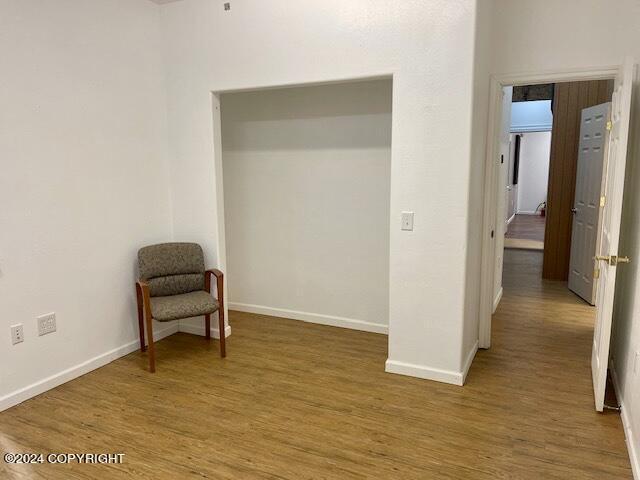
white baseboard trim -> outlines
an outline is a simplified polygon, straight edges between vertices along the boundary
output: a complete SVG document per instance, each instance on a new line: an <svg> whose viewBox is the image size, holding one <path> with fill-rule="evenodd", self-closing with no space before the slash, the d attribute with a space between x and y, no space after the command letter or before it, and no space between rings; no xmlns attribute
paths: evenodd
<svg viewBox="0 0 640 480"><path fill-rule="evenodd" d="M451 384L462 386L464 382L464 376L463 372L458 372L434 368L387 359L385 366L385 372L409 376Z"/></svg>
<svg viewBox="0 0 640 480"><path fill-rule="evenodd" d="M386 359L385 367L385 371L389 373L399 374L409 376L452 384L460 386L464 385L470 368L477 352L479 347L479 341L476 341L468 353L462 367L462 372L458 372L439 369Z"/></svg>
<svg viewBox="0 0 640 480"><path fill-rule="evenodd" d="M494 314L495 313L500 302L502 298L503 294L503 287L500 287L500 289L494 299L493 303L493 307L492 314Z"/></svg>
<svg viewBox="0 0 640 480"><path fill-rule="evenodd" d="M472 347L468 353L463 365L462 376L462 384L464 385L470 368L477 352L479 347L479 341L477 340Z"/></svg>
<svg viewBox="0 0 640 480"><path fill-rule="evenodd" d="M179 329L178 331L182 332L201 336L205 336L205 328L204 324L199 326L194 325L185 323L181 321L179 325ZM219 339L220 337L220 333L218 328L213 328L213 326L210 330L211 334L214 338ZM225 325L225 338L231 336L231 328L229 325Z"/></svg>
<svg viewBox="0 0 640 480"><path fill-rule="evenodd" d="M634 480L640 480L640 453L636 449L634 434L632 427L633 424L630 411L625 408L625 404L621 394L621 390L618 376L612 362L610 362L609 366L616 396L620 404L621 414L621 419L625 435L625 439L630 460Z"/></svg>
<svg viewBox="0 0 640 480"><path fill-rule="evenodd" d="M292 319L313 323L337 327L353 329L375 333L388 334L388 326L380 324L342 317L283 309L249 304L230 302L228 305L230 310L234 310L242 312L252 313Z"/></svg>
<svg viewBox="0 0 640 480"><path fill-rule="evenodd" d="M0 411L5 410L22 402L38 395L105 365L119 358L135 351L139 349L139 338L133 341L92 358L51 376L8 394L0 398ZM154 331L154 340L157 341L179 331L177 321L176 324L170 326L163 329L158 329Z"/></svg>

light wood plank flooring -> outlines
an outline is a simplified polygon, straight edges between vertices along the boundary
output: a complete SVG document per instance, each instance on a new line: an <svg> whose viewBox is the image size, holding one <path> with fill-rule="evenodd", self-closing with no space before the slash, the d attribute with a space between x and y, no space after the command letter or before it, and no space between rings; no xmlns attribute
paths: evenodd
<svg viewBox="0 0 640 480"><path fill-rule="evenodd" d="M533 215L517 214L507 228L505 235L505 248L511 248L535 250L544 250L545 222L545 218L538 215Z"/></svg>
<svg viewBox="0 0 640 480"><path fill-rule="evenodd" d="M544 241L545 231L545 222L546 218L539 215L535 215L517 214L508 226L505 237L510 238Z"/></svg>
<svg viewBox="0 0 640 480"><path fill-rule="evenodd" d="M232 313L227 360L219 359L217 341L207 347L203 338L180 333L159 342L157 374L146 373L146 357L136 352L0 414L0 451L71 452L125 452L123 465L54 465L8 466L0 461L0 478L105 479L115 478L168 479L529 479L631 479L631 474L620 418L616 413L597 414L593 408L589 363L593 311L569 292L563 282L540 281L541 252L513 250L505 254L505 296L495 316L492 350L478 352L465 388L383 373L387 350L385 336L251 314Z"/></svg>

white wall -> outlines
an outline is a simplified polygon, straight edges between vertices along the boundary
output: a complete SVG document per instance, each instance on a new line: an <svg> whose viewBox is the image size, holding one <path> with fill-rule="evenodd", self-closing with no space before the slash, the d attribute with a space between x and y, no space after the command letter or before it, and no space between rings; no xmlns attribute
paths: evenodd
<svg viewBox="0 0 640 480"><path fill-rule="evenodd" d="M635 0L571 0L553 1L553 9L545 2L533 2L525 0L497 0L495 5L494 52L493 73L517 73L600 66L620 65L626 55L632 55L637 63L640 59L640 3ZM623 413L632 454L637 462L640 447L640 369L633 370L635 352L640 351L640 283L638 279L640 261L635 261L620 270L614 317L613 355ZM636 192L640 189L640 176L637 165L640 160L640 148L637 141L640 136L640 95L636 93L634 103L634 126L631 138L634 145L628 161L629 165L620 253L629 256L634 260L640 259L640 225L638 221L638 209L640 205ZM635 463L636 475L640 477L640 465ZM640 85L636 79L636 91Z"/></svg>
<svg viewBox="0 0 640 480"><path fill-rule="evenodd" d="M548 184L549 167L551 140L551 132L529 132L521 135L520 154L517 196L517 212L523 214L535 214L539 204L546 201Z"/></svg>
<svg viewBox="0 0 640 480"><path fill-rule="evenodd" d="M628 160L623 209L622 228L619 251L620 255L628 255L632 260L626 267L618 269L615 301L611 356L615 372L618 396L623 406L623 418L627 429L628 443L633 455L632 459L636 478L640 478L640 265L640 182L640 96L637 90L634 94L634 108L633 129L629 138L629 144L632 152Z"/></svg>
<svg viewBox="0 0 640 480"><path fill-rule="evenodd" d="M515 102L511 103L510 142L508 173L506 179L508 187L507 211L506 216L508 221L515 213L528 214L534 213L540 202L546 201L548 178L551 132L553 120L550 100ZM523 135L521 139L519 172L519 184L513 184L513 174L515 155L515 133L528 132L532 135Z"/></svg>
<svg viewBox="0 0 640 480"><path fill-rule="evenodd" d="M389 324L389 370L458 382L462 381L462 346L469 210L470 152L475 6L475 0L435 0L430 2L398 0L384 2L327 0L248 2L232 2L230 11L225 12L221 3L204 0L187 0L162 6L168 74L168 109L175 238L190 238L204 243L207 255L224 268L225 258L217 258L217 198L220 194L215 171L214 131L211 91L295 84L388 74L394 75L392 135ZM400 231L400 211L415 211L415 230L411 232Z"/></svg>
<svg viewBox="0 0 640 480"><path fill-rule="evenodd" d="M551 107L551 100L541 100L537 101L532 101L514 102L511 107L511 132L551 131L552 127L553 117Z"/></svg>
<svg viewBox="0 0 640 480"><path fill-rule="evenodd" d="M461 363L463 372L467 371L478 348L478 326L480 303L480 291L481 255L483 232L483 200L484 160L486 153L486 125L489 109L489 74L491 63L492 0L484 0L477 3L475 23L474 69L473 74L473 108L471 142L471 167L469 179L467 246L467 276L465 284L465 302L463 340Z"/></svg>
<svg viewBox="0 0 640 480"><path fill-rule="evenodd" d="M0 5L0 56L2 63L0 85L0 297L0 409L100 364L136 346L138 335L134 287L135 257L138 246L171 237L171 223L166 138L166 105L161 54L158 7L147 0L59 0L52 2L1 0ZM57 313L57 333L37 337L36 316L53 311ZM25 342L12 347L9 325L24 323ZM67 369L73 370L49 379Z"/></svg>
<svg viewBox="0 0 640 480"><path fill-rule="evenodd" d="M381 332L387 330L389 290L389 224L392 80L377 80L318 86L225 94L221 98L225 221L226 227L228 299L231 308L323 322Z"/></svg>

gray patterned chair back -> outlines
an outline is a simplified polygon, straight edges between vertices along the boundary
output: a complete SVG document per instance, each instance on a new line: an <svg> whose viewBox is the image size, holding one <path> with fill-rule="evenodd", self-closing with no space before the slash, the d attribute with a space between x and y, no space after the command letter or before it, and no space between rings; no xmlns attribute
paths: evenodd
<svg viewBox="0 0 640 480"><path fill-rule="evenodd" d="M182 294L200 290L204 290L204 258L202 248L197 243L179 243L165 243L143 247L138 252L138 264L139 278L148 283L151 297Z"/></svg>

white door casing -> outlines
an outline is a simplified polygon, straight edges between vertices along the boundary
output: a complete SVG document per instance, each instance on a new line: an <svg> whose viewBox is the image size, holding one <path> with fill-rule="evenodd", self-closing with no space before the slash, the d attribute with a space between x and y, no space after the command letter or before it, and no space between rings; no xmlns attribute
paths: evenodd
<svg viewBox="0 0 640 480"><path fill-rule="evenodd" d="M499 141L499 159L498 183L501 187L501 194L499 195L496 216L494 219L495 231L495 254L493 298L493 305L495 309L501 296L502 286L503 255L504 247L504 238L506 230L507 199L509 198L509 193L507 189L507 180L510 150L511 107L513 87L503 87L502 92L502 115L500 124Z"/></svg>
<svg viewBox="0 0 640 480"><path fill-rule="evenodd" d="M618 256L618 251L622 206L630 117L632 86L634 74L634 62L628 57L616 76L611 108L611 127L609 138L609 155L604 177L605 204L602 213L602 224L599 256ZM596 316L591 364L595 406L597 411L603 411L607 374L613 310L614 295L617 265L613 262L599 261L600 274L597 283Z"/></svg>
<svg viewBox="0 0 640 480"><path fill-rule="evenodd" d="M516 141L514 137L518 134L509 134L509 149L507 173L507 195L506 220L507 226L515 217L517 209L517 205L518 185L513 185L513 175L515 151L515 145Z"/></svg>
<svg viewBox="0 0 640 480"><path fill-rule="evenodd" d="M581 297L591 305L595 305L595 295L597 283L594 278L594 257L599 250L601 223L601 204L600 200L604 187L604 179L603 170L606 166L609 137L607 127L610 116L611 102L583 109L581 114L580 133L578 152L575 197L572 211L573 215L568 285L569 289Z"/></svg>

